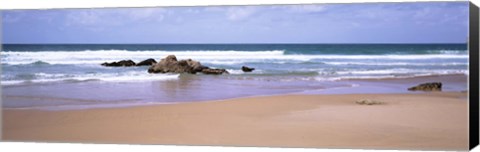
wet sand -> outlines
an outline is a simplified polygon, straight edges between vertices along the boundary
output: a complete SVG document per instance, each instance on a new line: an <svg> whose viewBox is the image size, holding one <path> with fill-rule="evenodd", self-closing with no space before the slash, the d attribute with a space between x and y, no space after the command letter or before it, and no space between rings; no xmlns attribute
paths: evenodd
<svg viewBox="0 0 480 152"><path fill-rule="evenodd" d="M3 139L10 141L68 142L95 143L148 144L201 145L244 146L288 147L339 148L439 150L468 150L468 111L467 92L436 92L434 93L399 94L361 94L327 95L284 95L230 99L218 101L197 102L133 107L56 111L3 109ZM372 99L385 103L380 105L359 105L354 102L360 99Z"/></svg>
<svg viewBox="0 0 480 152"><path fill-rule="evenodd" d="M465 91L467 87L467 75L454 75L426 76L410 78L386 79L359 79L331 81L300 80L283 82L271 77L262 77L262 80L254 80L246 79L242 76L226 75L228 76L190 75L181 75L180 79L169 81L135 82L103 82L99 81L77 82L48 83L44 84L32 84L13 86L2 86L2 107L8 109L30 109L53 110L66 110L90 108L121 107L140 105L161 104L174 104L188 102L198 102L246 97L272 95L299 94L375 94L402 93L413 93L406 88L422 83L429 82L443 82L442 91L455 92Z"/></svg>

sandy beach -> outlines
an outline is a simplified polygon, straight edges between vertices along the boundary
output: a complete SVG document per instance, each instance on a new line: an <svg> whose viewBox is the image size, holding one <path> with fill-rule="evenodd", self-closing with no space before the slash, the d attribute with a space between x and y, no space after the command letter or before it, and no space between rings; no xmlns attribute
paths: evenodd
<svg viewBox="0 0 480 152"><path fill-rule="evenodd" d="M468 40L469 2L424 2L418 3L322 4L227 6L206 6L97 9L76 9L2 10L4 32L0 49L1 141L119 144L276 147L285 148L382 149L395 150L449 150L466 151L469 147L469 93L479 93L469 87L470 69L472 47Z"/></svg>
<svg viewBox="0 0 480 152"><path fill-rule="evenodd" d="M435 92L433 93L403 94L359 94L337 95L287 95L240 98L219 101L201 102L131 107L58 111L20 110L3 109L3 139L10 141L67 142L96 143L143 144L206 145L239 146L338 148L441 150L466 150L468 146L468 135L467 92ZM369 99L381 101L382 105L359 105L354 102L360 99Z"/></svg>

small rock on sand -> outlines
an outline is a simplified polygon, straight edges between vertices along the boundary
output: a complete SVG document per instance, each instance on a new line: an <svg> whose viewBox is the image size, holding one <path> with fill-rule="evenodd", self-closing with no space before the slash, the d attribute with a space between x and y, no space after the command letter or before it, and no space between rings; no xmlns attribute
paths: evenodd
<svg viewBox="0 0 480 152"><path fill-rule="evenodd" d="M357 104L364 105L376 105L383 104L383 102L373 100L369 99L363 99L356 101Z"/></svg>

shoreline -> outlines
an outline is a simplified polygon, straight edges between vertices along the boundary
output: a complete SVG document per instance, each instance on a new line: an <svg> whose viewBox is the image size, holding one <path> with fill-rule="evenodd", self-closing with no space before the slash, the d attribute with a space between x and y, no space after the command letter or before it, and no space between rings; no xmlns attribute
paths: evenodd
<svg viewBox="0 0 480 152"><path fill-rule="evenodd" d="M328 81L313 81L314 83L307 81L284 82L280 83L270 81L254 80L238 80L225 77L210 77L188 76L178 80L154 82L110 83L87 82L83 83L63 83L44 85L36 85L12 87L3 87L3 106L7 109L33 109L56 110L69 110L95 108L121 107L151 105L176 104L194 102L203 102L228 100L241 98L286 95L320 94L324 95L333 94L387 94L391 93L402 94L416 94L422 92L414 91L408 91L407 88L422 83L435 81L444 82L444 91L450 92L454 91L458 92L467 91L466 85L467 75L443 75L439 76L426 76L410 78L388 79L352 80ZM218 81L215 84L209 83L214 80ZM30 90L31 93L25 93L25 90ZM111 95L103 96L106 92ZM92 93L96 97L89 97ZM135 89L131 91L125 90ZM62 92L62 94L55 93Z"/></svg>
<svg viewBox="0 0 480 152"><path fill-rule="evenodd" d="M336 95L284 95L240 98L214 101L115 108L55 111L2 109L4 118L3 139L11 141L72 142L103 143L189 145L284 147L327 148L419 149L426 150L464 150L468 148L467 105L466 92L431 92L416 94L358 94ZM357 105L354 100L369 99L378 100L386 103L381 105Z"/></svg>

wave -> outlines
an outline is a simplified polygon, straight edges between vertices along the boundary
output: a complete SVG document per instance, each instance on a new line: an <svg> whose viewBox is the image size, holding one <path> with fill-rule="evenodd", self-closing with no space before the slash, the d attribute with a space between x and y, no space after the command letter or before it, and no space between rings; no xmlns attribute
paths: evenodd
<svg viewBox="0 0 480 152"><path fill-rule="evenodd" d="M354 62L348 61L346 62L323 62L324 64L335 65L369 65L388 66L443 66L468 65L467 61L463 63L461 62L441 63L427 63L409 62Z"/></svg>
<svg viewBox="0 0 480 152"><path fill-rule="evenodd" d="M426 52L429 54L468 54L468 51L464 50L431 50Z"/></svg>
<svg viewBox="0 0 480 152"><path fill-rule="evenodd" d="M67 74L58 74L36 73L31 75L33 75L32 79L22 80L15 79L11 80L5 80L9 76L2 76L1 85L11 85L29 83L41 83L58 82L67 81L71 82L86 81L93 81L118 82L132 82L153 81L174 80L179 78L179 74L149 74L144 71L139 72L135 71L130 71L132 72L128 72L121 74L104 73L96 74L81 74L77 75Z"/></svg>
<svg viewBox="0 0 480 152"><path fill-rule="evenodd" d="M375 70L359 70L353 71L355 70L349 71L323 71L317 72L321 75L345 76L369 76L373 77L384 76L391 76L395 77L395 76L416 75L428 75L430 74L435 75L439 75L460 74L464 74L468 75L468 70L440 70L418 69L410 69L399 68L395 69Z"/></svg>
<svg viewBox="0 0 480 152"><path fill-rule="evenodd" d="M434 76L451 75L462 74L460 73L451 73L447 74L447 73L442 74L436 73L422 73L424 74L420 74L402 75L382 75L378 76L364 75L348 76L328 77L315 77L314 80L319 81L331 81L350 80L362 80L381 79L399 79L412 78L430 76Z"/></svg>
<svg viewBox="0 0 480 152"><path fill-rule="evenodd" d="M376 55L332 55L334 54L325 55L285 54L285 50L246 51L225 50L221 51L211 51L207 50L203 51L164 51L160 50L156 51L138 51L116 50L98 50L94 51L89 50L85 51L54 51L32 52L22 52L14 51L2 52L1 62L7 64L13 65L20 64L30 64L37 61L41 61L51 64L99 64L105 62L110 62L127 59L131 59L137 62L150 58L160 59L172 54L177 56L178 59L186 59L191 58L202 62L216 64L234 64L248 62L271 62L274 60L278 62L290 62L297 61L305 62L313 60L326 60L330 59L341 60L374 60L378 59L385 60L409 60L432 59L468 59L468 54L398 54Z"/></svg>
<svg viewBox="0 0 480 152"><path fill-rule="evenodd" d="M362 70L352 71L339 71L335 72L335 74L342 75L393 75L418 74L463 74L467 74L468 70L438 70L418 69L412 69L399 68L395 69L375 70ZM318 72L322 74L324 74L322 72Z"/></svg>

